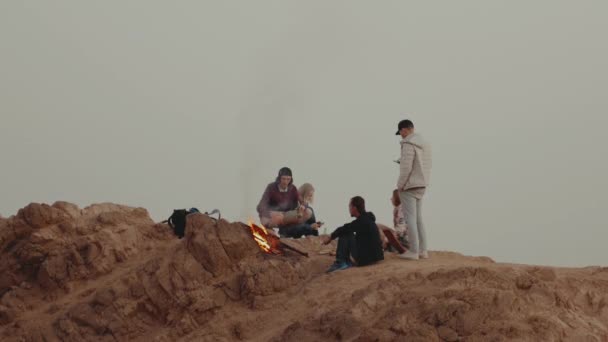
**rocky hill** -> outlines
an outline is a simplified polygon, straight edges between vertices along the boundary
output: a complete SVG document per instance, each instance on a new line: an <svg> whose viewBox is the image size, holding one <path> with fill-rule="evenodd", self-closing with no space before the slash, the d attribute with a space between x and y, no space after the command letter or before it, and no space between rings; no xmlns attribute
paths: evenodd
<svg viewBox="0 0 608 342"><path fill-rule="evenodd" d="M450 252L432 252L429 260L405 261L388 252L384 261L376 265L325 274L325 270L333 260L327 253L333 246L321 246L319 238L287 239L290 245L308 252L309 258L288 250L282 255L264 254L252 238L247 226L238 222L217 221L203 214L189 215L185 239L177 239L166 225L153 222L145 209L109 204L98 204L81 209L64 201L49 205L32 203L10 218L0 218L0 340L7 341L318 341L325 340L378 341L608 341L608 268L556 268L496 263L486 257L470 257Z"/></svg>

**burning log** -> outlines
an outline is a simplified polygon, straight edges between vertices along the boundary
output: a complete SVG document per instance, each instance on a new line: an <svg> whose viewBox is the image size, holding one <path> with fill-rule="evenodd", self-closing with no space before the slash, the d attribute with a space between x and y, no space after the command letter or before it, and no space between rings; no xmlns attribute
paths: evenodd
<svg viewBox="0 0 608 342"><path fill-rule="evenodd" d="M255 241L258 245L265 253L269 254L278 255L282 255L284 249L291 250L301 255L308 257L309 254L280 240L281 239L277 236L269 232L265 227L257 225L249 221L248 229L249 228Z"/></svg>
<svg viewBox="0 0 608 342"><path fill-rule="evenodd" d="M298 249L294 247L289 245L286 243L282 241L280 241L281 247L285 248L283 249L288 249L293 251L304 256L309 257L309 256L308 252L305 252Z"/></svg>
<svg viewBox="0 0 608 342"><path fill-rule="evenodd" d="M254 240L258 245L265 253L279 255L283 254L280 244L280 239L274 235L268 232L265 227L256 225L250 222L248 226L252 234Z"/></svg>

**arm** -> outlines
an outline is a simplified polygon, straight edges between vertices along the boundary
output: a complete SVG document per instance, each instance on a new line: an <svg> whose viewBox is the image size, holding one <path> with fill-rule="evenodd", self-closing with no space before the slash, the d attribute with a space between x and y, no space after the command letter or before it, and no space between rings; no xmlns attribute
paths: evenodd
<svg viewBox="0 0 608 342"><path fill-rule="evenodd" d="M333 240L347 234L352 234L353 232L357 232L364 228L365 225L363 225L359 222L356 220L354 221L346 224L336 229L331 235L327 236L325 236L325 238L323 242L324 244L328 244Z"/></svg>
<svg viewBox="0 0 608 342"><path fill-rule="evenodd" d="M330 236L331 240L335 239L343 235L349 234L354 232L357 231L357 227L354 221L350 223L348 223L336 229Z"/></svg>
<svg viewBox="0 0 608 342"><path fill-rule="evenodd" d="M304 208L303 206L300 206L299 199L299 194L296 187L290 184L288 197L289 199L289 211L284 212L284 216L281 224L286 225L300 224L306 222L303 220Z"/></svg>
<svg viewBox="0 0 608 342"><path fill-rule="evenodd" d="M291 185L290 194L291 210L298 209L300 205L300 200L299 193L297 189L294 185Z"/></svg>
<svg viewBox="0 0 608 342"><path fill-rule="evenodd" d="M302 219L302 222L306 222L309 220L314 217L314 215L313 210L309 207L307 207L304 211Z"/></svg>
<svg viewBox="0 0 608 342"><path fill-rule="evenodd" d="M411 144L405 143L402 146L400 162L400 175L397 184L397 189L402 190L406 185L411 173L413 168L413 164L415 156L415 148Z"/></svg>
<svg viewBox="0 0 608 342"><path fill-rule="evenodd" d="M393 227L396 227L398 225L399 219L399 212L398 214L399 207L394 207L393 210Z"/></svg>
<svg viewBox="0 0 608 342"><path fill-rule="evenodd" d="M270 195L271 185L270 185L268 186L267 186L262 196L256 209L260 217L269 217L270 213L269 212L269 205Z"/></svg>

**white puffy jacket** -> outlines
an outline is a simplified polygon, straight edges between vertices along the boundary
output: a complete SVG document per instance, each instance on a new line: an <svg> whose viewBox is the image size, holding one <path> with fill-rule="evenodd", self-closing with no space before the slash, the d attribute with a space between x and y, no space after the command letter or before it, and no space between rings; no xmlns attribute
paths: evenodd
<svg viewBox="0 0 608 342"><path fill-rule="evenodd" d="M405 138L401 142L400 175L397 183L397 187L401 192L412 188L427 187L429 184L432 165L432 152L431 147L418 133L412 133Z"/></svg>

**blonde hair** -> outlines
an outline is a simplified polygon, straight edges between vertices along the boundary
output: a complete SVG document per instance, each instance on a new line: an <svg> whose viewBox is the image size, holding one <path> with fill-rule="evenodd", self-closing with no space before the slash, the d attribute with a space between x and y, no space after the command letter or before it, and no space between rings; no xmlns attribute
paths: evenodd
<svg viewBox="0 0 608 342"><path fill-rule="evenodd" d="M308 183L305 183L301 185L298 190L300 198L303 199L313 192L315 191L315 190L312 184Z"/></svg>

